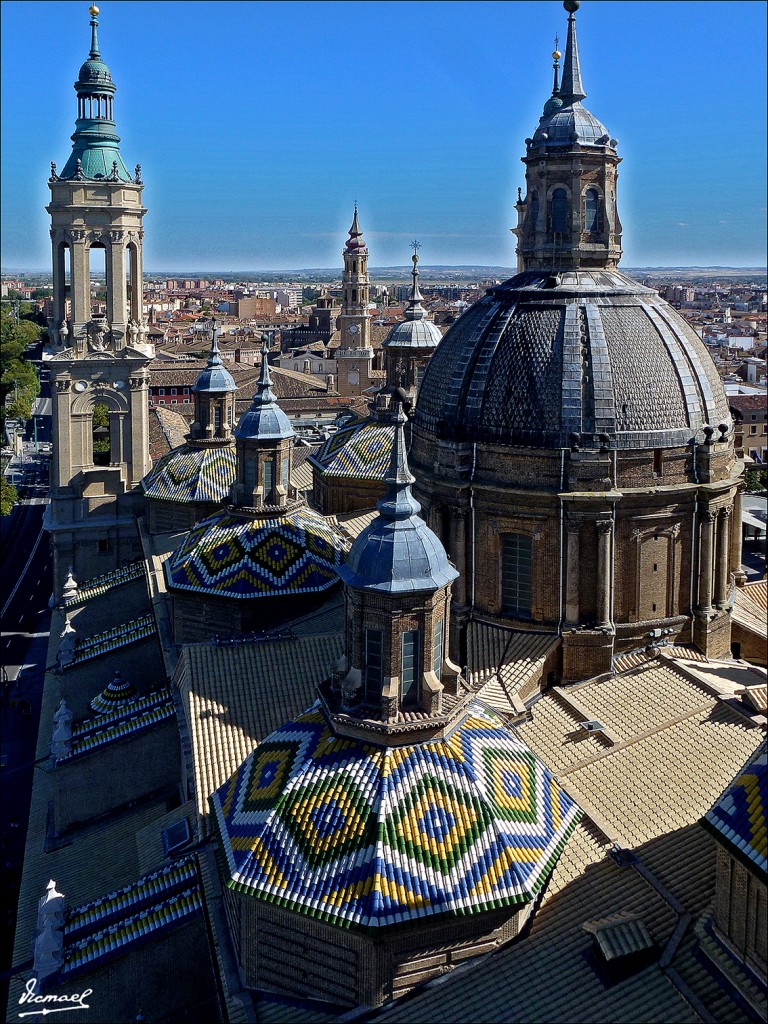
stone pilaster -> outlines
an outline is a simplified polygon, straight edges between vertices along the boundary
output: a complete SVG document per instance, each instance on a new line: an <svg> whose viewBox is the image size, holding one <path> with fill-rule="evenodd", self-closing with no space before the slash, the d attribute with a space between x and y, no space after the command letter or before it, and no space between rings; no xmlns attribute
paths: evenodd
<svg viewBox="0 0 768 1024"><path fill-rule="evenodd" d="M728 507L720 510L717 516L717 555L715 579L715 607L721 610L726 608L728 603L728 585L729 543L729 521L732 509Z"/></svg>
<svg viewBox="0 0 768 1024"><path fill-rule="evenodd" d="M596 615L598 628L607 629L611 627L611 560L612 538L612 520L601 519L596 522L598 538L596 595Z"/></svg>
<svg viewBox="0 0 768 1024"><path fill-rule="evenodd" d="M736 489L734 496L733 511L731 519L730 550L730 570L734 575L737 586L742 587L746 582L747 578L742 566L742 540L743 536L742 517L742 490L740 486Z"/></svg>
<svg viewBox="0 0 768 1024"><path fill-rule="evenodd" d="M566 586L565 601L565 620L568 625L577 625L579 621L579 580L580 558L580 535L581 521L570 517L567 522Z"/></svg>
<svg viewBox="0 0 768 1024"><path fill-rule="evenodd" d="M701 614L710 615L713 611L712 602L713 576L713 542L714 514L711 508L707 507L699 511L699 584L697 609Z"/></svg>

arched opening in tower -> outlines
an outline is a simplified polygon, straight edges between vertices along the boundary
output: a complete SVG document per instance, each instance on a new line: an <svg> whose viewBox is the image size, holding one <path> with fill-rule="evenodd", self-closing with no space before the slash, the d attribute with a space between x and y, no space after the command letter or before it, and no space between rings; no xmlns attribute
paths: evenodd
<svg viewBox="0 0 768 1024"><path fill-rule="evenodd" d="M106 303L107 299L107 275L105 253L105 249L103 245L97 243L92 245L89 250L89 283L90 319L105 317L107 313Z"/></svg>
<svg viewBox="0 0 768 1024"><path fill-rule="evenodd" d="M92 419L92 438L93 464L97 466L105 466L110 464L111 458L111 426L109 408L105 403L96 403L93 410Z"/></svg>
<svg viewBox="0 0 768 1024"><path fill-rule="evenodd" d="M130 242L126 247L124 263L126 279L126 317L138 323L142 320L142 290L139 281L139 257L138 248L134 242Z"/></svg>

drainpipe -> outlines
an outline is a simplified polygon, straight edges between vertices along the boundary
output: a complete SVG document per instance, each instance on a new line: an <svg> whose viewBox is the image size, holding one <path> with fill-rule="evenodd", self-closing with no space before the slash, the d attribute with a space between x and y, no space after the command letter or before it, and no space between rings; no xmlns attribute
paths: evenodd
<svg viewBox="0 0 768 1024"><path fill-rule="evenodd" d="M691 633L690 642L694 643L694 605L695 601L694 592L695 566L696 544L697 520L698 494L695 494L692 518L691 549L691 554L690 558L691 562L690 583L689 602L690 600Z"/></svg>
<svg viewBox="0 0 768 1024"><path fill-rule="evenodd" d="M563 592L564 578L564 570L563 566L564 554L563 546L564 532L564 502L562 496L559 499L559 513L560 517L559 532L559 552L560 556L559 575L559 611L558 636L562 636L562 630L564 614L564 596ZM560 482L559 487L560 496L562 495L564 483L564 466L566 449L561 448Z"/></svg>
<svg viewBox="0 0 768 1024"><path fill-rule="evenodd" d="M471 560L471 573L472 577L471 594L470 619L472 619L474 615L476 588L476 521L473 484L475 477L477 449L477 443L473 441L473 451L472 466L470 478L470 501L471 523L471 539L472 543Z"/></svg>

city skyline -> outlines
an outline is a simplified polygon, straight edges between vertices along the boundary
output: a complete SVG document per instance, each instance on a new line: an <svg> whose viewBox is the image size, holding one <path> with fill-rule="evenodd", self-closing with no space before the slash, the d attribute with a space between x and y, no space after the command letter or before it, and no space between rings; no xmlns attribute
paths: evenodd
<svg viewBox="0 0 768 1024"><path fill-rule="evenodd" d="M404 266L413 237L421 239L423 265L514 266L514 200L525 179L520 158L551 88L551 51L556 31L564 48L566 16L559 3L269 4L195 4L183 24L176 24L180 3L105 2L99 15L101 50L116 83L115 117L125 164L142 163L147 214L146 272L197 267L207 272L334 268L356 199L374 267ZM584 103L618 139L622 162L618 198L624 229L624 266L762 266L765 262L765 62L758 42L765 35L765 8L759 3L606 3L581 5L579 38L587 98ZM45 204L50 160L65 163L75 116L73 81L89 43L87 4L4 2L3 6L3 266L33 270L49 268ZM27 75L44 36L57 39L58 58L41 74ZM728 54L748 50L750 38L758 52L736 65ZM204 96L184 85L185 77L206 85Z"/></svg>

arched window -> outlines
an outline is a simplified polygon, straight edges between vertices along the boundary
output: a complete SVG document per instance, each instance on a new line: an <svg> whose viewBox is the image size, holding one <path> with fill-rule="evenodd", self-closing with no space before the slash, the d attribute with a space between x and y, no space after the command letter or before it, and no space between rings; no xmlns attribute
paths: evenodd
<svg viewBox="0 0 768 1024"><path fill-rule="evenodd" d="M539 214L539 202L538 191L533 191L531 200L530 217L531 231L535 233Z"/></svg>
<svg viewBox="0 0 768 1024"><path fill-rule="evenodd" d="M556 188L552 195L551 206L552 214L551 212L552 232L555 234L565 234L568 229L568 198L566 190L562 188Z"/></svg>
<svg viewBox="0 0 768 1024"><path fill-rule="evenodd" d="M599 200L599 194L596 189L591 188L586 191L585 198L585 212L584 223L586 232L596 233L600 231Z"/></svg>
<svg viewBox="0 0 768 1024"><path fill-rule="evenodd" d="M352 302L354 305L357 301L357 290L353 288L352 293Z"/></svg>
<svg viewBox="0 0 768 1024"><path fill-rule="evenodd" d="M531 617L532 579L532 551L531 538L526 535L510 533L502 535L501 563L501 585L502 611L517 618L527 619Z"/></svg>
<svg viewBox="0 0 768 1024"><path fill-rule="evenodd" d="M93 464L105 466L110 464L111 444L109 407L103 403L96 403L93 410L92 421Z"/></svg>

